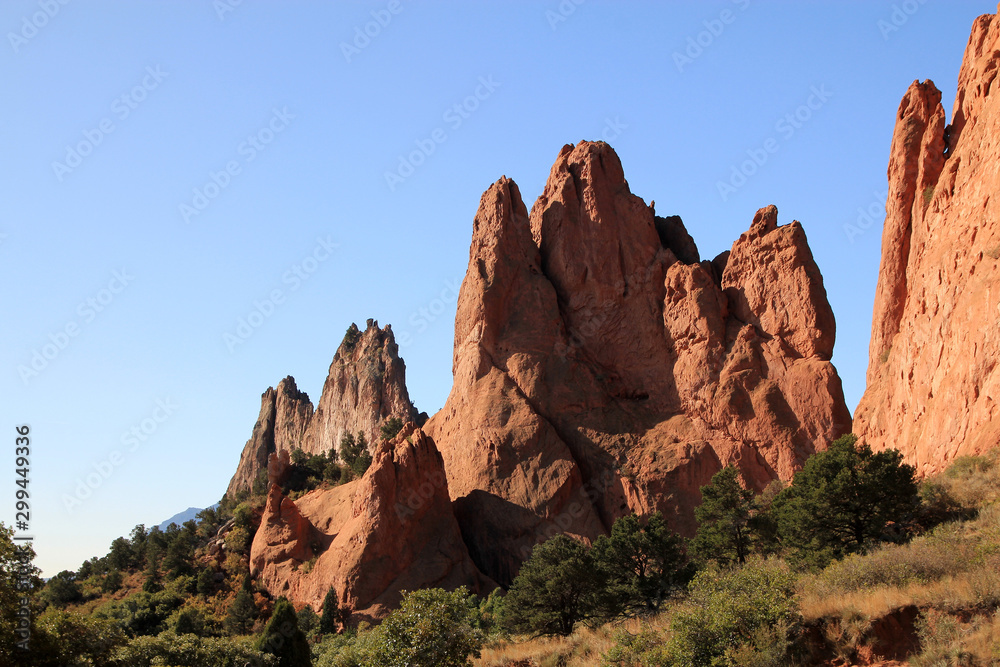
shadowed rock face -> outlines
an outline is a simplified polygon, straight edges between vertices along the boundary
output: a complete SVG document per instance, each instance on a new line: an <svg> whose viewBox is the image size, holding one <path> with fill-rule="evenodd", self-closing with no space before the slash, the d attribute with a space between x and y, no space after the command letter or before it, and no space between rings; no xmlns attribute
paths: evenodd
<svg viewBox="0 0 1000 667"><path fill-rule="evenodd" d="M308 396L297 389L294 378L287 377L278 384L277 389L269 388L262 396L261 412L250 439L245 446L237 469L226 491L231 497L242 491L249 491L260 472L266 468L269 454L299 448L310 453L323 453L339 446L343 434L363 432L370 446L379 441L381 424L390 417L398 417L404 422L416 419L416 412L409 398L405 383L405 365L401 359L390 326L380 328L375 320L369 320L363 333L353 324L335 354L315 414Z"/></svg>
<svg viewBox="0 0 1000 667"><path fill-rule="evenodd" d="M995 15L984 15L975 20L961 67L951 125L946 126L941 94L931 81L913 83L904 96L897 115L888 168L889 192L882 242L882 258L874 308L866 391L855 413L854 432L876 449L899 448L922 476L939 471L957 456L982 453L1000 443L1000 373L997 368L1000 357L1000 207L996 194L1000 186L1000 103L996 79L1000 58L1000 22Z"/></svg>
<svg viewBox="0 0 1000 667"><path fill-rule="evenodd" d="M808 456L851 428L839 378L830 362L835 335L834 318L802 228L797 222L779 228L775 207L762 208L730 252L711 262L699 260L697 248L678 217L661 218L628 188L619 159L608 144L585 142L562 148L542 194L528 213L515 183L503 177L484 194L474 221L469 267L459 295L453 365L454 385L446 405L423 428L441 451L462 534L477 565L497 581L508 584L533 544L559 531L591 541L624 513L663 510L678 529L691 533L700 487L727 462L739 464L748 483L759 489L777 476L788 480Z"/></svg>

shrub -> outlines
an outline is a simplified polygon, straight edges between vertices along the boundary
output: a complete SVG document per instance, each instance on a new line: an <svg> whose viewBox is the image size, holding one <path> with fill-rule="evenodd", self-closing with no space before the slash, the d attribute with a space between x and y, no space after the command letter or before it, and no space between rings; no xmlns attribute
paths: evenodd
<svg viewBox="0 0 1000 667"><path fill-rule="evenodd" d="M920 639L921 653L917 656L912 656L909 663L915 667L926 667L975 665L974 656L964 648L964 641L970 630L970 626L962 623L955 617L940 611L929 609L918 617L916 624L917 633Z"/></svg>
<svg viewBox="0 0 1000 667"><path fill-rule="evenodd" d="M34 659L30 664L75 665L86 664L100 665L107 664L115 650L126 643L127 638L117 622L110 619L58 610L53 607L42 613L36 621L31 640L31 653Z"/></svg>
<svg viewBox="0 0 1000 667"><path fill-rule="evenodd" d="M698 573L690 585L690 604L675 614L671 622L672 635L666 650L673 664L694 665L741 665L740 660L753 658L756 664L787 664L795 652L801 635L801 617L794 594L795 577L781 560L752 560L742 567L726 570L713 565ZM780 656L777 663L768 663L776 656Z"/></svg>
<svg viewBox="0 0 1000 667"><path fill-rule="evenodd" d="M257 667L273 667L277 664L274 657L253 648L250 638L201 638L194 635L177 635L170 631L154 637L138 637L114 652L112 661L106 664L110 667L159 667L167 664L173 667L243 667L248 664Z"/></svg>
<svg viewBox="0 0 1000 667"><path fill-rule="evenodd" d="M380 625L370 632L362 647L363 664L373 667L463 667L470 664L470 657L479 657L484 638L481 631L473 627L466 588L462 587L450 593L441 589L427 589L406 593L399 608L391 613Z"/></svg>
<svg viewBox="0 0 1000 667"><path fill-rule="evenodd" d="M143 591L121 600L106 603L93 612L95 617L117 620L129 636L155 635L166 629L166 621L171 614L183 604L183 598L174 591L162 591L152 594Z"/></svg>
<svg viewBox="0 0 1000 667"><path fill-rule="evenodd" d="M613 639L615 644L602 658L600 667L654 667L669 665L668 657L665 651L666 641L660 634L646 628L634 635L626 630L622 629L615 633Z"/></svg>

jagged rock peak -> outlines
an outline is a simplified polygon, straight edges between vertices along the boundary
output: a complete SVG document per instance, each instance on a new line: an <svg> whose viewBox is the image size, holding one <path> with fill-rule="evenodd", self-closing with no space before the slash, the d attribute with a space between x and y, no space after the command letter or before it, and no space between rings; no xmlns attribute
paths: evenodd
<svg viewBox="0 0 1000 667"><path fill-rule="evenodd" d="M332 448L338 448L342 438L348 433L355 436L360 432L364 433L367 441L371 445L378 441L381 423L393 416L405 422L417 419L416 411L409 398L405 382L405 364L398 354L398 349L390 324L380 328L376 320L369 319L363 332L352 322L333 358L315 414L302 440L302 450L312 453L323 453Z"/></svg>
<svg viewBox="0 0 1000 667"><path fill-rule="evenodd" d="M829 363L836 328L819 272L799 223L778 227L775 207L762 208L749 231L715 262L703 261L679 217L663 218L630 190L617 154L603 141L562 147L541 195L527 215L516 184L505 176L487 190L474 217L470 260L457 305L453 387L446 404L423 428L441 451L457 518L474 563L488 576L508 584L533 544L558 532L592 541L624 513L663 510L679 530L691 532L699 490L723 464L738 463L750 485L760 489L777 476L788 480L810 454L851 428L836 369Z"/></svg>
<svg viewBox="0 0 1000 667"><path fill-rule="evenodd" d="M250 438L245 445L236 471L227 489L227 496L232 497L250 491L257 480L264 482L263 473L267 468L269 454L284 451L288 452L298 447L313 414L313 406L307 394L298 389L294 379L289 376L279 382L276 389L270 387L262 394L260 412Z"/></svg>

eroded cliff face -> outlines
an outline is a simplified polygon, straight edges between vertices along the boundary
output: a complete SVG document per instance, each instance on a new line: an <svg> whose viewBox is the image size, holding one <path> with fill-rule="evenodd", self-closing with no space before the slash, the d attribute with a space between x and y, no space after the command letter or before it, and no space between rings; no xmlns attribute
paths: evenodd
<svg viewBox="0 0 1000 667"><path fill-rule="evenodd" d="M307 394L298 390L294 380L290 375L277 384L277 388L268 388L262 396L260 413L250 438L244 447L237 469L226 492L231 498L241 491L250 490L256 478L267 466L269 454L276 452L290 451L298 446L313 415L313 406Z"/></svg>
<svg viewBox="0 0 1000 667"><path fill-rule="evenodd" d="M353 612L351 623L382 618L399 603L402 591L433 587L453 589L464 584L476 593L487 593L497 585L479 572L469 556L452 509L442 459L433 442L412 422L392 441L378 444L372 465L361 479L336 487L313 491L294 502L283 496L276 483L271 487L261 524L254 538L250 558L252 576L274 596L285 595L298 605L309 604L318 610L331 586L338 592L340 606Z"/></svg>
<svg viewBox="0 0 1000 667"><path fill-rule="evenodd" d="M375 443L380 437L379 427L389 417L398 417L404 422L416 420L417 414L409 398L405 380L405 365L398 355L398 348L389 324L382 328L372 320L368 320L366 329L362 332L353 323L331 363L316 412L302 441L302 449L311 453L323 453L335 445L338 449L342 437L348 433L364 432L369 443Z"/></svg>
<svg viewBox="0 0 1000 667"><path fill-rule="evenodd" d="M897 115L888 168L889 192L882 242L882 259L874 309L867 389L855 413L854 432L877 449L898 448L923 476L939 471L957 456L980 454L1000 443L1000 373L997 368L1000 352L1000 227L997 191L1000 186L1000 102L996 79L1000 56L1000 22L994 14L977 18L964 54L950 126L946 124L941 94L931 81L914 82L904 96Z"/></svg>
<svg viewBox="0 0 1000 667"><path fill-rule="evenodd" d="M254 482L266 467L271 452L289 451L298 448L317 454L339 447L342 436L349 432L353 435L363 431L371 448L380 439L380 426L391 416L406 422L415 420L417 415L408 395L405 382L405 365L398 355L398 350L390 325L380 328L375 320L369 320L363 333L353 323L333 358L316 412L307 394L298 390L294 378L288 377L262 395L261 411L227 491L230 497L252 488Z"/></svg>
<svg viewBox="0 0 1000 667"><path fill-rule="evenodd" d="M661 218L628 188L618 156L603 142L563 147L541 195L528 214L515 182L503 177L484 194L474 221L469 267L459 295L453 365L454 385L446 404L423 428L441 451L462 534L478 567L497 581L508 584L533 544L561 531L591 541L623 513L663 510L680 531L691 532L700 488L727 462L739 465L747 482L759 490L774 478L790 478L808 456L851 428L838 374L830 363L835 333L834 318L802 228L797 222L779 228L775 207L762 208L732 250L711 261L701 261L696 246L678 217Z"/></svg>

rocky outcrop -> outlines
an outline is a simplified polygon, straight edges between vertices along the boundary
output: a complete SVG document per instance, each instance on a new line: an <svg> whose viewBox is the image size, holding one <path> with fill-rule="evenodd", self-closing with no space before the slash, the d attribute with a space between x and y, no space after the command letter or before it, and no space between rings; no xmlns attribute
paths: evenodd
<svg viewBox="0 0 1000 667"><path fill-rule="evenodd" d="M946 126L940 93L931 81L912 83L898 109L888 168L889 192L882 242L882 258L874 308L866 391L855 413L854 432L877 449L898 448L921 475L936 473L958 456L982 453L1000 443L1000 341L996 334L1000 321L1000 202L995 195L1000 185L1000 102L996 79L1000 58L1000 22L994 14L977 18L963 59L951 124Z"/></svg>
<svg viewBox="0 0 1000 667"><path fill-rule="evenodd" d="M334 358L320 403L298 443L307 451L326 451L346 432L364 431L375 447L373 465L359 481L313 491L292 503L273 484L251 555L252 572L270 593L317 607L332 586L357 619L380 617L399 600L400 590L465 585L482 591L510 582L534 545L558 532L591 542L624 513L663 511L678 531L693 533L693 509L700 501L700 489L724 464L738 464L747 483L758 491L775 478L789 479L809 455L850 429L850 418L831 359L836 324L800 223L778 226L775 207L762 208L731 250L707 262L678 216L662 217L629 190L618 156L607 144L583 142L562 148L542 194L528 213L515 183L504 176L485 192L475 215L469 265L458 299L453 362L454 385L444 408L418 429L390 328L369 322L364 333L352 327ZM379 441L377 427L391 415L409 422L392 442ZM274 482L280 477L281 456L273 456Z"/></svg>
<svg viewBox="0 0 1000 667"><path fill-rule="evenodd" d="M227 493L232 498L242 491L249 491L262 471L266 469L269 455L275 452L290 451L298 446L313 414L313 407L307 394L298 390L294 379L290 376L278 383L277 388L268 388L262 396L260 413L250 438L244 447L236 472L230 482Z"/></svg>
<svg viewBox="0 0 1000 667"><path fill-rule="evenodd" d="M363 332L352 324L331 363L316 412L302 441L302 450L312 453L322 453L334 446L338 448L344 434L364 432L368 443L376 443L380 437L379 427L387 418L396 417L405 422L415 420L418 415L409 397L405 382L405 365L398 355L398 348L389 324L380 329L378 323L369 319Z"/></svg>
<svg viewBox="0 0 1000 667"><path fill-rule="evenodd" d="M380 443L371 467L360 480L336 487L314 491L295 502L281 496L280 488L272 485L262 521L251 548L251 572L272 595L285 595L297 603L319 608L331 586L338 592L341 606L353 612L352 622L381 618L401 599L401 591L432 587L454 588L465 584L477 592L488 592L496 585L476 569L464 544L452 508L442 461L434 443L411 422L393 441Z"/></svg>
<svg viewBox="0 0 1000 667"><path fill-rule="evenodd" d="M508 583L533 544L559 531L590 541L624 513L663 510L679 530L691 533L700 487L726 463L739 464L748 483L759 489L775 477L790 478L808 456L851 428L839 380L830 360L836 328L818 271L798 222L778 228L776 208L762 209L731 251L711 261L703 261L679 217L661 218L628 188L619 159L608 144L584 142L562 148L542 194L528 215L515 182L503 177L484 194L474 221L469 267L459 295L453 365L454 385L445 406L424 426L442 454L463 537L477 566L500 583Z"/></svg>
<svg viewBox="0 0 1000 667"><path fill-rule="evenodd" d="M380 439L380 427L390 416L406 421L417 419L416 411L409 398L405 383L405 365L401 359L390 327L379 328L378 323L369 318L365 331L352 324L335 354L315 414L308 396L297 389L294 378L287 377L274 389L270 388L262 395L261 410L250 439L244 447L239 464L227 490L230 497L249 490L265 468L270 454L299 448L317 454L339 447L341 437L349 431L353 436L362 431L371 447Z"/></svg>

